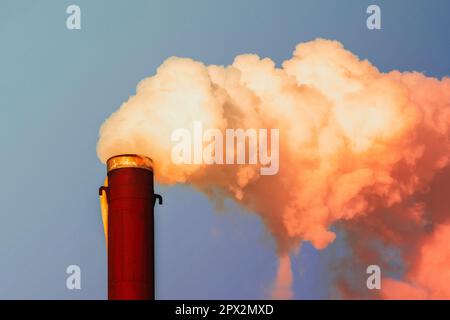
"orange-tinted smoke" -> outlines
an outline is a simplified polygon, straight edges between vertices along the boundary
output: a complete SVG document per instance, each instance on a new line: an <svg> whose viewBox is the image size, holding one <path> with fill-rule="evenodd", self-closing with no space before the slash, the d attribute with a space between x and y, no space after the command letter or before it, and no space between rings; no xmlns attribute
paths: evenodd
<svg viewBox="0 0 450 320"><path fill-rule="evenodd" d="M273 286L271 292L271 298L279 300L284 300L293 298L293 292L291 288L293 279L290 256L286 255L279 256L279 263L277 272Z"/></svg>
<svg viewBox="0 0 450 320"><path fill-rule="evenodd" d="M425 240L417 249L417 261L413 264L412 269L408 271L404 280L400 281L388 278L383 283L383 297L389 299L450 299L450 225L438 225L430 237Z"/></svg>
<svg viewBox="0 0 450 320"><path fill-rule="evenodd" d="M259 215L276 241L280 262L278 278L284 296L289 296L290 268L286 255L302 241L309 241L318 249L324 248L334 240L335 236L329 227L337 222L355 221L375 214L380 208L387 209L400 205L425 192L436 174L448 166L450 153L450 78L440 80L415 72L381 72L367 61L359 59L336 41L319 39L297 45L291 59L278 68L272 60L254 55L238 55L231 66L205 65L194 60L174 57L167 59L158 69L156 75L142 80L137 87L136 93L105 121L101 128L97 149L98 156L104 162L111 156L127 153L143 154L154 159L157 182L165 184L187 183L210 196L231 198ZM227 128L278 128L280 132L280 166L278 174L273 176L260 176L258 165L176 165L171 160L171 133L178 128L192 129L193 121L202 121L204 129L217 128L223 131ZM405 217L406 221L421 219L412 214Z"/></svg>

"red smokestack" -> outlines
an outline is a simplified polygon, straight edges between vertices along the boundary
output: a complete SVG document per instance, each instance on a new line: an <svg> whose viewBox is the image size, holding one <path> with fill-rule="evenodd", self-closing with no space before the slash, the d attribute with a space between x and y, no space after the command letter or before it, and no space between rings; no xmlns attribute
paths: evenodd
<svg viewBox="0 0 450 320"><path fill-rule="evenodd" d="M108 179L108 186L100 187L100 195L105 189L108 203L107 226L108 260L108 299L113 300L149 300L154 299L154 204L157 197L161 205L162 197L154 194L153 177L153 167L151 159L136 155L120 155L111 158L107 161Z"/></svg>

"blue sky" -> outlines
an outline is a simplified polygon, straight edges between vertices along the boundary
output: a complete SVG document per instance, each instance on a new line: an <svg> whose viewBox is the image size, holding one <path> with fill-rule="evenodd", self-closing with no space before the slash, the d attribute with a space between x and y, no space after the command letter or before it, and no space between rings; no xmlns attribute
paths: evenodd
<svg viewBox="0 0 450 320"><path fill-rule="evenodd" d="M449 14L450 2L443 0L349 1L205 1L49 1L2 0L0 4L0 141L2 156L0 160L0 299L103 299L107 297L106 252L96 189L104 180L105 168L97 158L95 148L100 124L133 93L138 82L154 73L159 64L172 55L188 57L208 63L229 64L237 54L250 53L271 57L277 64L289 58L296 44L320 37L338 40L360 57L369 60L381 70L417 70L436 77L448 76L450 68ZM229 201L224 212L217 212L208 198L185 186L155 186L166 202L156 210L157 258L157 298L265 298L275 275L277 264L273 243L257 216ZM336 242L320 253L306 243L299 254L293 257L295 298L317 299L332 297L330 262L345 251L345 235L339 233ZM366 28L366 7L373 3L380 5L382 12L382 30L371 31ZM82 29L74 32L66 29L66 8L71 4L80 5L82 14ZM66 290L66 266L78 264L82 271L82 290Z"/></svg>

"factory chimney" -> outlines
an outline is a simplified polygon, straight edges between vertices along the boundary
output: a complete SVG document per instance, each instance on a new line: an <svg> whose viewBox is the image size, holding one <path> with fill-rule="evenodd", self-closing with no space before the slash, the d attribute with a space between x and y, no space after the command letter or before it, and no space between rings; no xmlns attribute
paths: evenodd
<svg viewBox="0 0 450 320"><path fill-rule="evenodd" d="M140 155L125 154L112 157L107 160L107 176L104 186L100 187L99 191L102 208L102 213L107 241L108 269L108 300L154 300L155 283L154 276L154 205L157 200L162 205L162 196L154 194L153 175L153 165L151 159Z"/></svg>

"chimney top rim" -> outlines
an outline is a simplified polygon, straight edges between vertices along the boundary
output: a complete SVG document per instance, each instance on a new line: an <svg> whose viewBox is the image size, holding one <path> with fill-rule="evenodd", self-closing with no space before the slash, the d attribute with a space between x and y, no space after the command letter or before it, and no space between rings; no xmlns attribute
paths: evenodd
<svg viewBox="0 0 450 320"><path fill-rule="evenodd" d="M107 172L117 169L124 168L141 168L146 170L153 171L153 163L152 159L146 156L137 154L121 154L110 157L107 161Z"/></svg>

